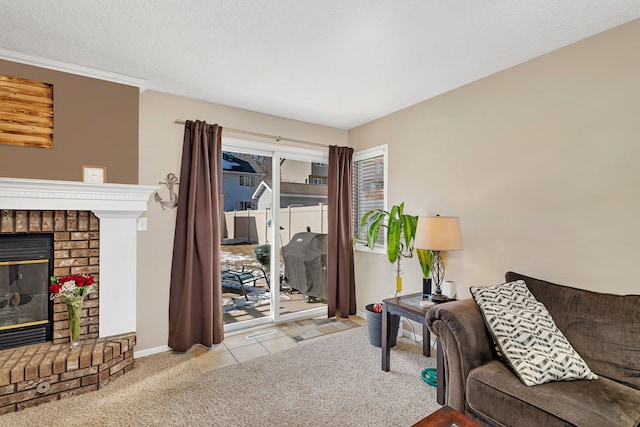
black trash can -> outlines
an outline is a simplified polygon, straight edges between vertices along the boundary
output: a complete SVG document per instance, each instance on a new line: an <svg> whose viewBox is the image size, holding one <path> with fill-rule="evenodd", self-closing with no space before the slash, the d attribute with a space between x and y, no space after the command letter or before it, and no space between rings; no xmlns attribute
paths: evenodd
<svg viewBox="0 0 640 427"><path fill-rule="evenodd" d="M368 328L370 343L376 347L382 347L382 313L378 313L373 310L374 304L369 304L365 307L366 311L365 311ZM389 313L391 326L390 324L389 346L393 348L396 344L401 316L393 313Z"/></svg>

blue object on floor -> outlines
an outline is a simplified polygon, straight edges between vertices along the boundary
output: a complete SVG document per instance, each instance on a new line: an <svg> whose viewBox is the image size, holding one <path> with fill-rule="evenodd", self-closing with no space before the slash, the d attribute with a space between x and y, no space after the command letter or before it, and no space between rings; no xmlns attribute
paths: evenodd
<svg viewBox="0 0 640 427"><path fill-rule="evenodd" d="M421 376L424 382L431 386L436 387L437 383L437 372L436 368L426 368L422 370Z"/></svg>

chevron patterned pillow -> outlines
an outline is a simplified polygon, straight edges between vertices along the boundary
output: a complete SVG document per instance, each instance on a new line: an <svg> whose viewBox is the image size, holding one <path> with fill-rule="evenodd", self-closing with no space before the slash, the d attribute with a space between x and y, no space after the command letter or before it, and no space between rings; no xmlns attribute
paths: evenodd
<svg viewBox="0 0 640 427"><path fill-rule="evenodd" d="M543 304L536 300L522 280L494 286L484 287L472 287L471 292L482 313L493 338L506 362L525 385L530 386L555 381L562 381L597 378L559 329Z"/></svg>

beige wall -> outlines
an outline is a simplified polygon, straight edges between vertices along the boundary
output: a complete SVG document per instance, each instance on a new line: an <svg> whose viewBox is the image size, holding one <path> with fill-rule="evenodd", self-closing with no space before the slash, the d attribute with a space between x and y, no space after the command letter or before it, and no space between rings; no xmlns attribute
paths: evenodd
<svg viewBox="0 0 640 427"><path fill-rule="evenodd" d="M175 124L176 119L202 120L226 127L327 144L347 145L347 131L282 118L244 110L146 90L140 97L140 168L139 183L153 185L163 180L170 171L179 176L184 126ZM139 233L138 258L138 296L137 329L138 341L136 352L167 345L169 285L176 210L162 210L157 203L151 201L148 213L148 231ZM166 189L159 192L166 200L168 194ZM239 139L238 135L224 135Z"/></svg>
<svg viewBox="0 0 640 427"><path fill-rule="evenodd" d="M0 177L82 181L82 165L106 166L106 182L136 184L138 177L138 114L139 88L7 61L0 59L0 74L53 84L54 110L54 121L53 148L49 149L0 144Z"/></svg>
<svg viewBox="0 0 640 427"><path fill-rule="evenodd" d="M454 215L460 217L464 246L464 251L449 253L446 278L457 282L459 298L469 296L469 285L500 284L506 271L510 270L581 288L614 293L640 293L635 267L640 239L640 167L640 38L640 19L585 40L349 131L349 144L357 150L389 143L390 204L406 201L406 211L418 215ZM357 252L356 271L358 308L390 295L393 287L393 271L382 255ZM405 293L420 291L421 277L417 260L410 260L404 269Z"/></svg>

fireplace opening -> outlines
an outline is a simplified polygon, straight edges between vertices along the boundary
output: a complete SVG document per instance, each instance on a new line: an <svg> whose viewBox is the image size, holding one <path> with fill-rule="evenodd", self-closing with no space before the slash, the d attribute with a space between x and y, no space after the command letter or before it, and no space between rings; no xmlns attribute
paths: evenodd
<svg viewBox="0 0 640 427"><path fill-rule="evenodd" d="M52 304L49 299L49 278L53 272L53 234L0 234L0 349L4 349L50 341L52 333Z"/></svg>

